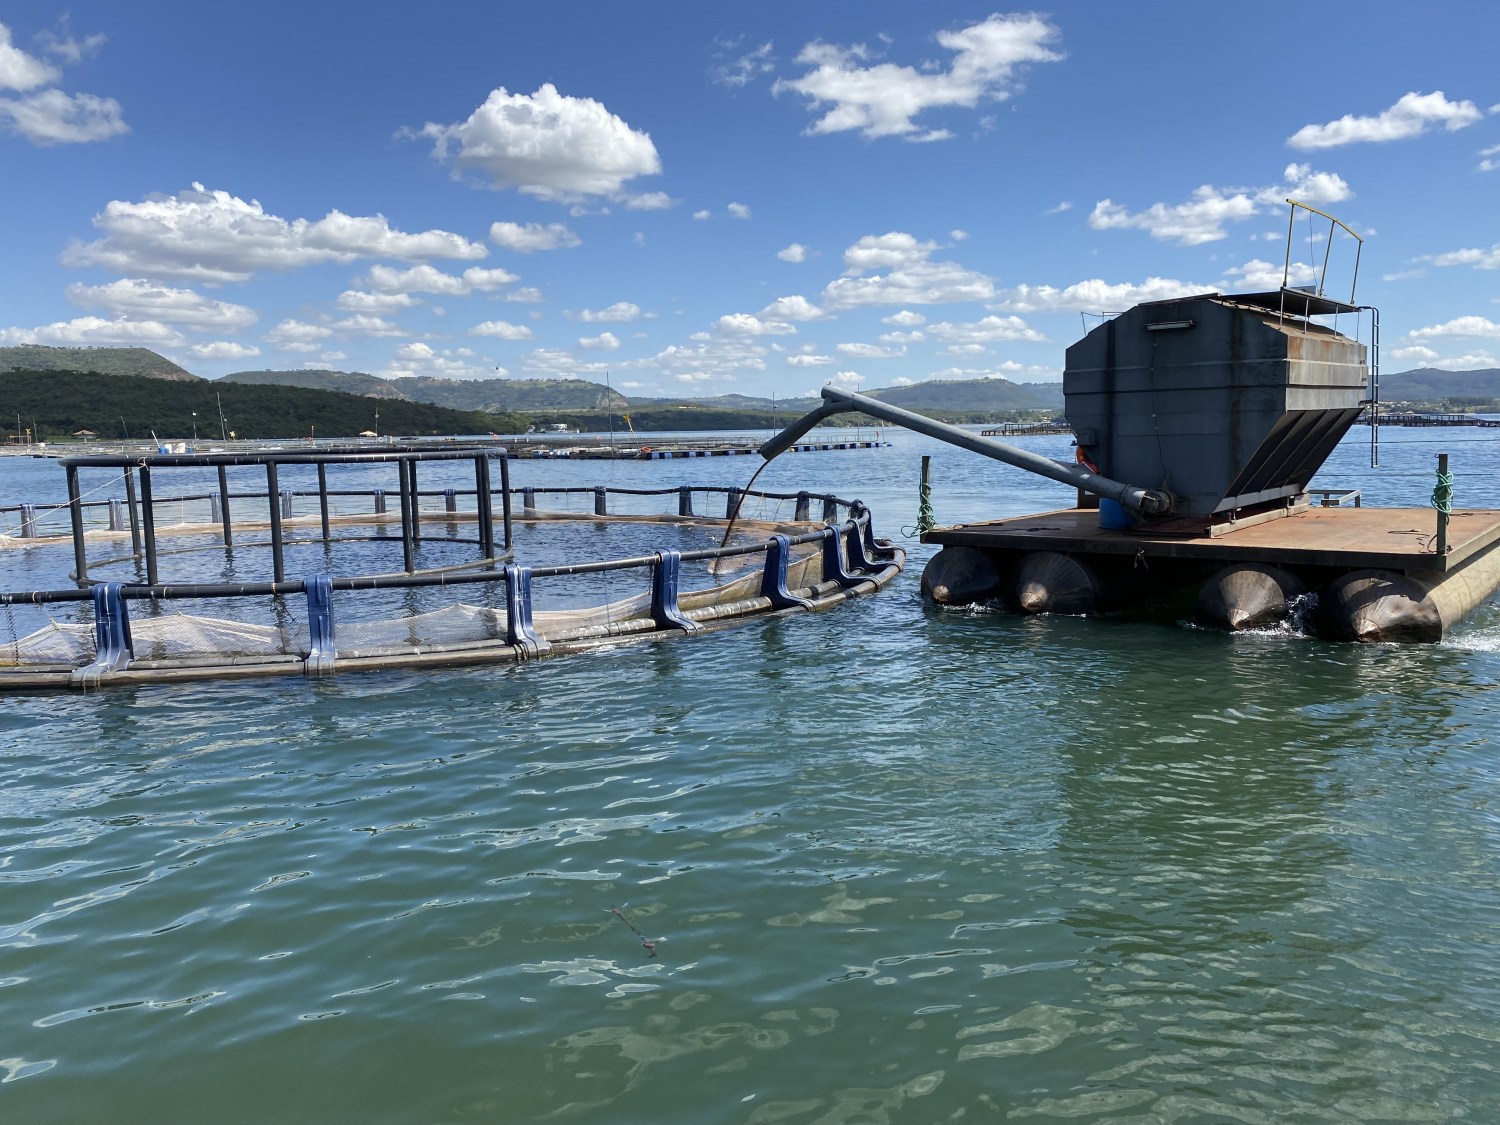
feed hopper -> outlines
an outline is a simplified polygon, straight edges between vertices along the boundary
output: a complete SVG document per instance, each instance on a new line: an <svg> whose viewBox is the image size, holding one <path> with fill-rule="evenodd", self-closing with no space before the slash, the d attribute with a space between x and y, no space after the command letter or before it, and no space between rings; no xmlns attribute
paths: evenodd
<svg viewBox="0 0 1500 1125"><path fill-rule="evenodd" d="M1361 413L1369 398L1367 346L1312 318L1359 313L1356 306L1299 290L1229 296L1213 294L1142 304L1100 325L1067 350L1064 379L1065 413L1077 439L1080 460L1106 477L1160 489L1172 495L1174 517L1205 524L1289 505L1304 494L1311 479Z"/></svg>

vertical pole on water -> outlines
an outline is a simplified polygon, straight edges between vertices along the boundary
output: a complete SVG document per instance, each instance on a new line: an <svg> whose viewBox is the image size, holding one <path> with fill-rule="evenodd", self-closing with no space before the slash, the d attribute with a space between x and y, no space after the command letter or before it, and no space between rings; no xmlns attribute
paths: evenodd
<svg viewBox="0 0 1500 1125"><path fill-rule="evenodd" d="M931 505L930 464L930 455L923 455L921 459L919 487L919 506L916 526L919 534L925 534L933 529L935 522Z"/></svg>
<svg viewBox="0 0 1500 1125"><path fill-rule="evenodd" d="M414 547L421 537L420 526L420 499L418 483L418 464L416 460L407 462L412 519L411 538Z"/></svg>
<svg viewBox="0 0 1500 1125"><path fill-rule="evenodd" d="M403 457L398 462L398 471L401 508L403 562L405 573L412 573L415 568L412 525L414 521L413 484L409 471L410 463Z"/></svg>
<svg viewBox="0 0 1500 1125"><path fill-rule="evenodd" d="M133 468L126 466L124 473L125 490L132 544L132 552L135 559L139 560L142 553L141 535L138 517L138 509Z"/></svg>
<svg viewBox="0 0 1500 1125"><path fill-rule="evenodd" d="M502 458L500 463L501 471L502 516L503 524L503 546L508 556L512 550L512 510L509 465L509 456L508 451L506 457Z"/></svg>
<svg viewBox="0 0 1500 1125"><path fill-rule="evenodd" d="M326 543L331 540L329 501L326 464L320 461L317 465L317 475L320 507L322 539Z"/></svg>
<svg viewBox="0 0 1500 1125"><path fill-rule="evenodd" d="M76 580L81 587L88 582L82 510L77 467L71 465L66 467L66 482L68 494L75 559Z"/></svg>
<svg viewBox="0 0 1500 1125"><path fill-rule="evenodd" d="M140 502L142 517L142 534L144 542L146 560L147 580L148 585L157 585L159 580L158 572L152 489L150 467L143 464L140 468L141 484Z"/></svg>
<svg viewBox="0 0 1500 1125"><path fill-rule="evenodd" d="M1433 504L1437 511L1437 521L1435 547L1435 553L1440 557L1445 557L1448 551L1447 535L1452 496L1452 477L1449 471L1449 456L1446 452L1438 454L1437 483L1433 496Z"/></svg>
<svg viewBox="0 0 1500 1125"><path fill-rule="evenodd" d="M221 463L217 468L217 472L219 487L222 527L222 536L224 547L229 548L233 546L230 508L230 499L227 481L227 470L225 465Z"/></svg>
<svg viewBox="0 0 1500 1125"><path fill-rule="evenodd" d="M482 557L487 559L494 558L494 539L493 512L488 461L487 455L477 454L474 459L477 527Z"/></svg>
<svg viewBox="0 0 1500 1125"><path fill-rule="evenodd" d="M269 505L273 568L273 580L278 583L284 580L283 532L281 510L279 500L277 464L273 461L267 461L266 466L267 488L267 497Z"/></svg>

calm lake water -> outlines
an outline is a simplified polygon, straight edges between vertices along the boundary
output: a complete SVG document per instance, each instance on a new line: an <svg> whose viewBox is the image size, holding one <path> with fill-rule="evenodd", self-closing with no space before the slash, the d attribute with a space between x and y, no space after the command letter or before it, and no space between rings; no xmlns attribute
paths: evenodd
<svg viewBox="0 0 1500 1125"><path fill-rule="evenodd" d="M1451 641L1432 647L1338 646L1287 633L1227 636L1172 622L1048 619L924 608L916 591L929 550L910 541L908 571L887 591L828 613L755 623L713 635L509 667L249 684L213 683L4 698L0 711L0 1120L10 1123L730 1122L808 1125L969 1121L1366 1123L1500 1120L1500 612L1488 606ZM784 456L761 475L760 488L829 490L870 503L883 536L915 523L918 459L930 452L939 523L1067 506L1068 490L914 435L884 430L892 448ZM1314 483L1362 487L1367 504L1426 505L1437 451L1452 454L1459 507L1500 506L1500 430L1386 431L1376 471L1360 428ZM743 485L759 458L645 463L516 462L513 484ZM57 498L63 475L52 461L0 458L1 503ZM1028 446L1067 458L1067 438L1034 438Z"/></svg>

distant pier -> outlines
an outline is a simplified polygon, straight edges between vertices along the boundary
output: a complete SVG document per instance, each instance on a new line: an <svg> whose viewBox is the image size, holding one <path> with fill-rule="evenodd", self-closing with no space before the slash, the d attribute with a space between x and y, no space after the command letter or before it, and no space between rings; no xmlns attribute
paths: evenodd
<svg viewBox="0 0 1500 1125"><path fill-rule="evenodd" d="M1438 427L1471 426L1483 428L1493 428L1500 427L1500 420L1481 418L1471 414L1429 414L1427 413L1402 413L1380 414L1378 421L1379 426L1417 427ZM1371 418L1362 419L1366 425L1371 424Z"/></svg>

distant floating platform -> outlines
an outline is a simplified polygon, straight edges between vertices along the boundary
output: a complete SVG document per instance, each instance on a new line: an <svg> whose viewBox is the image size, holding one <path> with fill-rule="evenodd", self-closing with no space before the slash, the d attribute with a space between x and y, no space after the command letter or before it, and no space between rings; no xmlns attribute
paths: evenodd
<svg viewBox="0 0 1500 1125"><path fill-rule="evenodd" d="M998 599L1023 612L1085 614L1177 602L1197 590L1197 615L1212 625L1232 629L1260 627L1290 616L1300 607L1315 607L1309 623L1333 639L1372 641L1436 641L1500 587L1500 511L1454 510L1449 517L1445 551L1437 552L1436 513L1429 508L1316 507L1215 535L1143 522L1122 530L1101 529L1099 510L1074 508L980 523L934 528L922 540L944 546L923 575L923 593L943 605Z"/></svg>
<svg viewBox="0 0 1500 1125"><path fill-rule="evenodd" d="M748 455L758 452L756 446L739 442L716 442L709 441L631 444L548 445L539 447L512 446L509 454L514 457L538 458L661 460ZM887 448L891 442L880 440L801 442L788 452L807 452Z"/></svg>

